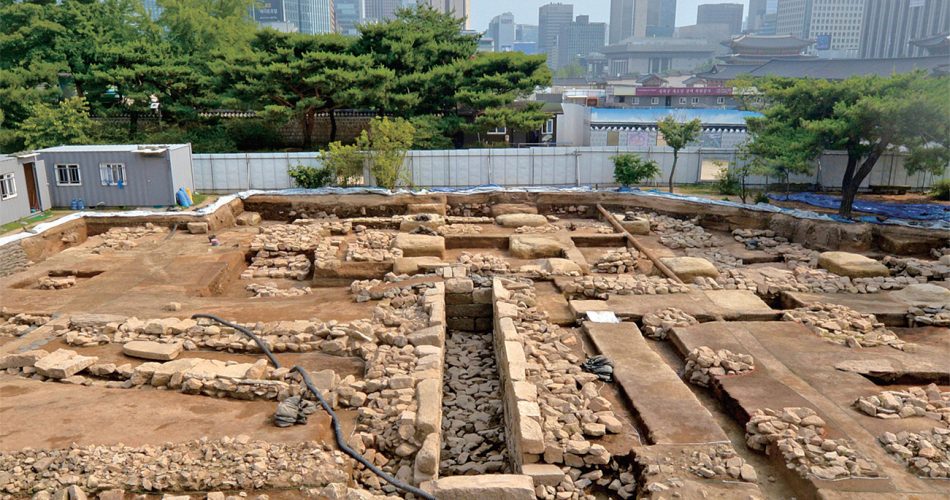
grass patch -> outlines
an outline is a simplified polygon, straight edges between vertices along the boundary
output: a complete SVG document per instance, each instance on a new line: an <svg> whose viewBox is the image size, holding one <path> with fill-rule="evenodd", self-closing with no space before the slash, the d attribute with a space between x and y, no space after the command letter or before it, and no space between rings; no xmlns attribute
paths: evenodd
<svg viewBox="0 0 950 500"><path fill-rule="evenodd" d="M47 211L36 213L22 219L4 224L0 228L0 234L5 234L17 230L34 226L56 215L62 215L70 212L71 211L59 210L47 210Z"/></svg>

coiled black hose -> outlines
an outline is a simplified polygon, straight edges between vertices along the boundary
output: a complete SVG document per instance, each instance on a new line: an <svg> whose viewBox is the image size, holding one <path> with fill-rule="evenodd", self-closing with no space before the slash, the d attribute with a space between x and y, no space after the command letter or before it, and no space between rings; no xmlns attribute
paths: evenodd
<svg viewBox="0 0 950 500"><path fill-rule="evenodd" d="M330 415L336 441L339 448L350 457L359 462L388 483L401 490L415 495L426 500L438 500L432 495L411 485L404 483L380 469L348 445L345 439L336 414L332 408L316 388L306 370L299 365L295 365L291 369L300 374L306 387L316 398L326 412ZM232 328L251 338L276 368L281 368L281 364L273 353L259 337L249 330L237 324L232 323L210 314L194 314L191 319L208 319Z"/></svg>

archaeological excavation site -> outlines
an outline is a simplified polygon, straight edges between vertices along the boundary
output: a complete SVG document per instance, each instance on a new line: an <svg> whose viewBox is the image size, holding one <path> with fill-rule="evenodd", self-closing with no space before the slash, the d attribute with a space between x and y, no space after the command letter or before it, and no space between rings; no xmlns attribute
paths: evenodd
<svg viewBox="0 0 950 500"><path fill-rule="evenodd" d="M618 192L496 192L381 194L366 192L327 194L260 193L225 197L199 212L126 214L94 213L59 220L0 241L0 499L357 499L394 498L482 500L649 498L722 499L946 499L950 494L950 241L946 230L884 224L850 223L767 210Z"/></svg>

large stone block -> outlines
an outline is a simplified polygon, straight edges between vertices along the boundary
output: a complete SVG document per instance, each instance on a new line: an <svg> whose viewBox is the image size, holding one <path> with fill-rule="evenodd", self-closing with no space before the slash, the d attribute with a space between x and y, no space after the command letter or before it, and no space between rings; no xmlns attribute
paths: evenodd
<svg viewBox="0 0 950 500"><path fill-rule="evenodd" d="M697 277L709 277L714 278L718 277L719 273L716 267L706 259L697 257L671 257L667 258L661 258L660 261L664 264L677 276L683 281L687 283L691 282Z"/></svg>
<svg viewBox="0 0 950 500"><path fill-rule="evenodd" d="M441 260L441 258L428 256L426 257L404 257L394 259L393 272L398 275L405 274L418 274L421 272L426 272L428 268L449 265Z"/></svg>
<svg viewBox="0 0 950 500"><path fill-rule="evenodd" d="M950 290L940 286L932 284L916 284L908 286L901 290L891 293L891 297L901 301L910 305L919 306L942 307L950 307Z"/></svg>
<svg viewBox="0 0 950 500"><path fill-rule="evenodd" d="M500 215L496 217L496 223L502 227L515 228L526 226L533 227L543 226L548 223L547 219L544 215L515 213L516 214L510 214Z"/></svg>
<svg viewBox="0 0 950 500"><path fill-rule="evenodd" d="M40 359L34 365L38 374L55 379L63 379L74 375L98 361L98 357L81 356L74 351L63 349L59 349Z"/></svg>
<svg viewBox="0 0 950 500"><path fill-rule="evenodd" d="M238 226L257 226L261 224L262 219L259 213L246 211L236 217L235 221Z"/></svg>
<svg viewBox="0 0 950 500"><path fill-rule="evenodd" d="M442 259L445 253L445 242L444 237L414 234L401 233L393 240L392 247L402 250L404 257L415 257L432 256Z"/></svg>
<svg viewBox="0 0 950 500"><path fill-rule="evenodd" d="M209 224L206 222L188 222L187 227L189 233L194 234L205 234L209 232Z"/></svg>
<svg viewBox="0 0 950 500"><path fill-rule="evenodd" d="M838 275L854 278L885 276L889 276L889 271L887 267L875 260L859 254L844 252L825 252L819 255L818 266Z"/></svg>
<svg viewBox="0 0 950 500"><path fill-rule="evenodd" d="M535 500L534 484L530 476L524 475L493 474L491 475L467 476L455 476L427 482L422 484L422 489L441 500Z"/></svg>
<svg viewBox="0 0 950 500"><path fill-rule="evenodd" d="M151 385L158 387L169 384L173 376L177 374L181 374L197 365L202 360L197 358L184 358L164 363L156 368L152 375L151 381Z"/></svg>
<svg viewBox="0 0 950 500"><path fill-rule="evenodd" d="M525 204L496 204L491 207L491 212L492 216L496 217L509 214L537 214L538 211L536 206Z"/></svg>
<svg viewBox="0 0 950 500"><path fill-rule="evenodd" d="M650 234L650 220L643 218L636 218L633 220L622 220L621 225L628 233L635 235L646 235Z"/></svg>
<svg viewBox="0 0 950 500"><path fill-rule="evenodd" d="M522 467L523 474L530 476L535 485L556 486L564 479L565 475L563 471L558 466L551 464L524 464Z"/></svg>
<svg viewBox="0 0 950 500"><path fill-rule="evenodd" d="M123 353L127 356L143 359L162 361L167 361L175 359L182 351L182 343L162 343L151 341L131 341L123 344Z"/></svg>
<svg viewBox="0 0 950 500"><path fill-rule="evenodd" d="M549 236L526 234L515 234L510 236L509 241L509 250L512 256L522 259L536 259L557 257L561 257L566 249L565 244L554 238Z"/></svg>
<svg viewBox="0 0 950 500"><path fill-rule="evenodd" d="M415 457L415 466L419 472L433 477L438 472L438 468L440 459L440 441L438 433L432 433L426 437Z"/></svg>
<svg viewBox="0 0 950 500"><path fill-rule="evenodd" d="M442 387L442 381L434 379L427 379L419 382L416 386L416 394L418 405L416 424L416 435L417 439L425 439L428 435L436 432L440 429L441 425Z"/></svg>
<svg viewBox="0 0 950 500"><path fill-rule="evenodd" d="M414 346L421 346L425 345L430 346L442 347L444 342L444 328L441 326L431 326L411 333L407 336L410 343Z"/></svg>
<svg viewBox="0 0 950 500"><path fill-rule="evenodd" d="M15 368L32 367L41 359L49 354L47 351L41 350L33 350L20 353L16 353L8 354L0 358L0 370L11 368Z"/></svg>
<svg viewBox="0 0 950 500"><path fill-rule="evenodd" d="M583 274L580 266L571 260L559 258L550 258L545 260L544 260L541 267L546 272L555 275L571 275L572 273Z"/></svg>

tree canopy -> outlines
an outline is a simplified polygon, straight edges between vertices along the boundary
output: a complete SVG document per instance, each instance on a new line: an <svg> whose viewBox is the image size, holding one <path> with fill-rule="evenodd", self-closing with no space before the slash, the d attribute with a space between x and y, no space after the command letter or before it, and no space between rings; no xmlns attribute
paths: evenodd
<svg viewBox="0 0 950 500"><path fill-rule="evenodd" d="M687 122L679 122L672 116L667 116L658 122L657 126L667 145L673 149L674 159L668 182L669 193L673 193L673 181L678 161L678 153L691 142L695 141L702 129L702 125L700 119L694 119Z"/></svg>
<svg viewBox="0 0 950 500"><path fill-rule="evenodd" d="M896 149L906 150L909 156L904 165L911 171L943 172L950 159L950 79L943 77L931 77L921 72L886 77L861 76L839 81L805 79L769 78L754 82L756 87L764 92L767 103L763 117L748 120L752 143L749 147L759 162L792 171L804 171L826 149L846 151L848 159L842 182L842 198L839 215L850 217L855 196L860 186L885 152Z"/></svg>

